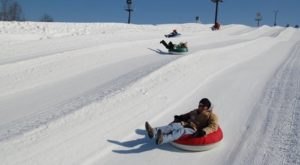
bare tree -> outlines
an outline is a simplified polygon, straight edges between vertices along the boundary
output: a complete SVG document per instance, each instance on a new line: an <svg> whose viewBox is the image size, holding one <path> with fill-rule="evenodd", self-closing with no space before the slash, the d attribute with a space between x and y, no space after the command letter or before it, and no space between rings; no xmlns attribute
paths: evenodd
<svg viewBox="0 0 300 165"><path fill-rule="evenodd" d="M45 14L41 17L40 21L43 22L53 22L54 20L50 15L46 14Z"/></svg>
<svg viewBox="0 0 300 165"><path fill-rule="evenodd" d="M8 14L9 4L11 0L0 0L1 7L0 14L0 20L5 20L3 21L8 20Z"/></svg>
<svg viewBox="0 0 300 165"><path fill-rule="evenodd" d="M0 14L0 20L5 21L23 21L24 19L23 12L22 14L22 9L21 5L17 2L12 0L0 0L1 9Z"/></svg>
<svg viewBox="0 0 300 165"><path fill-rule="evenodd" d="M22 9L20 5L18 4L20 3L14 2L9 6L8 17L9 20L19 21L23 20L22 15Z"/></svg>

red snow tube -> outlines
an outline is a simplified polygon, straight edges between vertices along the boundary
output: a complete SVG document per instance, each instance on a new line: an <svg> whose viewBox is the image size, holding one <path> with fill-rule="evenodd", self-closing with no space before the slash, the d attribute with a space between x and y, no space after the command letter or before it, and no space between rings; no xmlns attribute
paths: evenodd
<svg viewBox="0 0 300 165"><path fill-rule="evenodd" d="M204 151L213 148L219 144L223 138L223 133L220 127L219 127L217 131L211 133L203 137L193 137L190 135L186 135L173 142L171 142L171 144L178 148L185 150L192 151Z"/></svg>

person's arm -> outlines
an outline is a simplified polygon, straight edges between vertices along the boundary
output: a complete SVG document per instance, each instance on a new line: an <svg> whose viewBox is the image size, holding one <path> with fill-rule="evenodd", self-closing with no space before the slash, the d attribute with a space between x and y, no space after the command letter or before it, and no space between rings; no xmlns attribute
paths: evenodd
<svg viewBox="0 0 300 165"><path fill-rule="evenodd" d="M185 114L179 115L175 115L174 118L174 122L178 122L187 121L189 119L190 113L191 112Z"/></svg>
<svg viewBox="0 0 300 165"><path fill-rule="evenodd" d="M208 121L208 126L203 129L203 132L204 130L206 134L209 134L213 132L217 131L218 127L219 127L218 123L218 119L216 115L212 113L211 114L211 115Z"/></svg>
<svg viewBox="0 0 300 165"><path fill-rule="evenodd" d="M208 121L208 126L202 129L198 129L193 135L193 137L202 137L215 131L217 131L218 127L219 127L218 124L218 119L216 115L212 113Z"/></svg>

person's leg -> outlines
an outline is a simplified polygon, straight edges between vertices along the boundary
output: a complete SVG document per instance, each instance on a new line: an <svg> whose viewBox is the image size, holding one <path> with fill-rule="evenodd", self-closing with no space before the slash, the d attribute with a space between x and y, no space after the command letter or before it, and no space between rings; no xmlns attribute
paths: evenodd
<svg viewBox="0 0 300 165"><path fill-rule="evenodd" d="M164 134L169 134L173 132L174 131L179 130L177 129L181 129L184 127L179 123L170 123L169 125L153 128L151 128L151 131L152 137L149 136L150 138L154 138L157 139L158 137L158 130L160 130L162 136ZM148 136L149 134L149 131L146 132L148 132ZM150 124L149 127L151 127ZM147 127L146 129L147 131Z"/></svg>
<svg viewBox="0 0 300 165"><path fill-rule="evenodd" d="M163 39L160 43L164 45L167 49L169 49L168 46L168 45Z"/></svg>
<svg viewBox="0 0 300 165"><path fill-rule="evenodd" d="M156 144L161 144L166 143L179 139L182 135L187 134L192 134L196 132L193 129L189 128L185 128L180 124L182 123L171 123L168 125L154 128L153 129L147 121L146 124L146 129L150 138L154 138L155 138L158 143ZM158 136L158 130L160 130L160 136ZM151 137L150 137L149 133L151 132ZM158 140L159 139L161 140Z"/></svg>
<svg viewBox="0 0 300 165"><path fill-rule="evenodd" d="M173 131L167 134L162 134L162 137L156 137L158 138L156 139L161 138L160 143L158 144L162 144L171 142L176 140L180 138L181 136L195 133L195 130L191 129L192 128L187 128L181 127L181 128L173 130Z"/></svg>
<svg viewBox="0 0 300 165"><path fill-rule="evenodd" d="M154 130L148 122L146 120L145 125L145 129L147 133L149 138L151 139L154 138Z"/></svg>
<svg viewBox="0 0 300 165"><path fill-rule="evenodd" d="M195 131L193 129L189 128L185 128L179 123L171 123L170 125L163 127L158 128L162 131L162 133L160 137L156 135L157 137L155 138L159 139L160 143L159 144L167 143L179 139L182 135L187 134L193 134Z"/></svg>
<svg viewBox="0 0 300 165"><path fill-rule="evenodd" d="M182 128L180 129L174 130L168 134L162 134L162 140L161 144L168 143L176 140L180 138L184 133L184 128Z"/></svg>
<svg viewBox="0 0 300 165"><path fill-rule="evenodd" d="M153 128L151 126L148 122L145 122L145 128L148 134L149 138L151 138L151 139L156 137L157 133L157 131L160 129L161 130L163 134L167 134L173 131L174 130L181 129L182 125L179 123L170 123L169 125Z"/></svg>
<svg viewBox="0 0 300 165"><path fill-rule="evenodd" d="M178 122L174 123L171 123L168 125L155 128L156 130L160 129L161 130L163 134L168 134L172 132L173 130L177 130L182 128L183 126L182 127L181 123L176 123Z"/></svg>

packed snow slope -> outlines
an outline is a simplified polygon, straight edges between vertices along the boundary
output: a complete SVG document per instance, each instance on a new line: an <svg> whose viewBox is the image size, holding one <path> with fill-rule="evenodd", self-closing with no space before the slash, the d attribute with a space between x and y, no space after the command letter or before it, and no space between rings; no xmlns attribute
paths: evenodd
<svg viewBox="0 0 300 165"><path fill-rule="evenodd" d="M240 25L223 25L219 31L212 31L208 28L212 25L192 24L141 25L132 25L112 23L92 23L88 24L66 23L0 22L0 163L7 165L32 165L36 164L51 165L96 164L94 165L171 164L240 165L283 164L300 165L300 33L298 29L291 28L262 26L257 28ZM144 124L147 120L154 126L164 125L173 120L173 116L187 112L197 107L198 101L206 96L214 103L214 112L218 115L224 138L220 146L205 152L188 152L179 150L168 144L158 146L145 135ZM181 41L188 42L190 52L186 56L170 55L159 42L174 28L183 35L165 40L177 43Z"/></svg>

